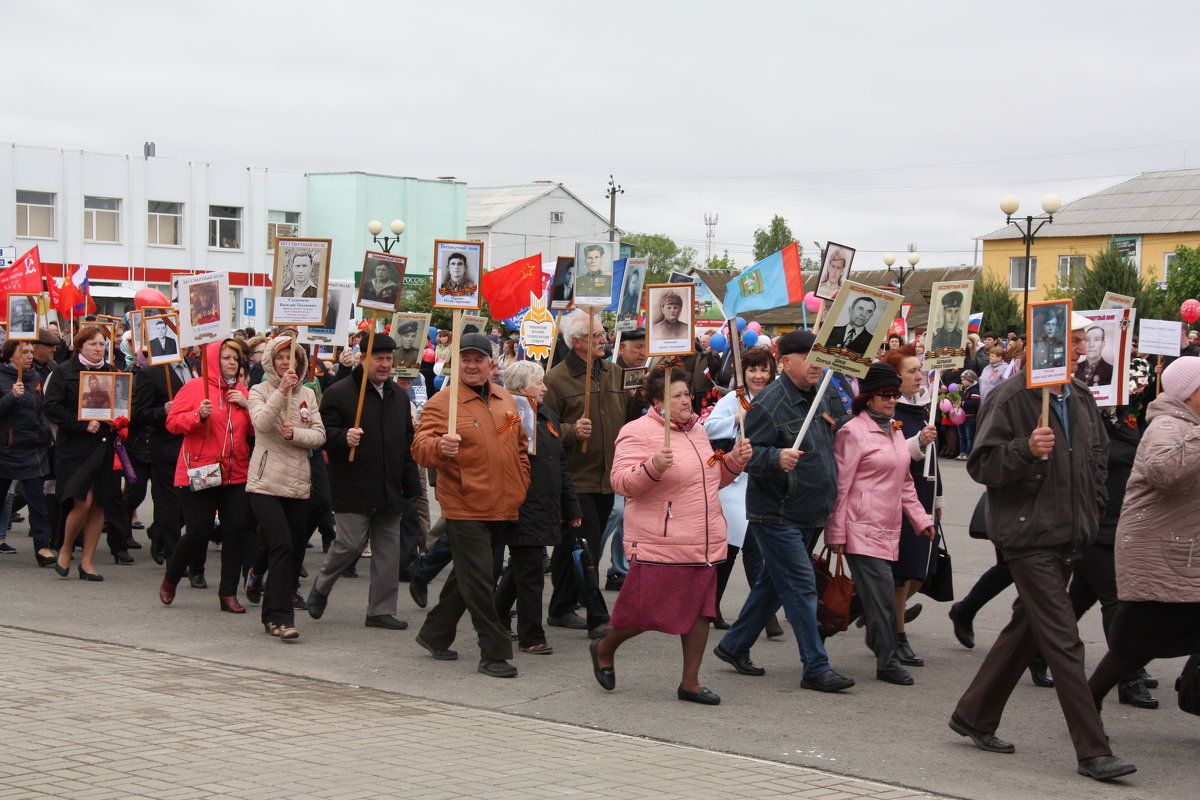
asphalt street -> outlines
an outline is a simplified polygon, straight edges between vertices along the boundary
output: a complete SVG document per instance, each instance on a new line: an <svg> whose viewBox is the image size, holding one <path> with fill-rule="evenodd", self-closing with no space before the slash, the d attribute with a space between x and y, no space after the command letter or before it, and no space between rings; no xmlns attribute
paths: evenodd
<svg viewBox="0 0 1200 800"><path fill-rule="evenodd" d="M1196 720L1178 711L1172 686L1183 660L1152 662L1150 672L1162 680L1159 711L1132 709L1110 697L1103 716L1116 753L1139 766L1138 774L1107 788L1075 774L1074 757L1053 690L1037 688L1025 677L1016 689L998 734L1018 747L1014 756L983 753L947 728L946 720L995 636L1008 619L1015 594L1011 588L986 607L976 620L977 648L966 650L954 639L946 613L949 606L923 599L924 613L908 627L909 639L927 666L913 669L916 685L903 688L874 680L874 659L856 628L828 642L833 666L859 683L841 696L800 690L800 664L790 629L782 642L762 639L751 655L768 673L763 677L742 677L712 656L705 658L701 680L723 698L721 706L707 707L678 702L679 643L672 637L650 633L627 643L618 654L616 691L604 692L592 678L585 631L547 628L554 656L517 655L518 679L490 679L474 671L479 652L467 621L460 626L458 662L435 662L412 639L424 615L402 590L399 615L412 623L407 632L364 628L367 578L340 580L331 595L328 610L320 622L298 613L299 643L287 646L263 633L255 606L244 616L219 612L215 590L195 590L181 583L175 604L165 608L156 597L162 570L140 549L135 566L117 566L98 557L104 583L63 579L35 566L23 522L9 536L21 553L0 557L0 625L324 681L739 754L958 797L997 800L1019 797L1089 800L1102 793L1128 798L1195 798L1194 765L1200 742ZM994 560L992 545L967 538L966 523L980 490L957 461L943 464L948 502L944 525L955 566L959 597ZM1080 623L1090 668L1105 651L1097 608ZM727 618L734 616L748 589L738 569L723 605ZM315 574L321 554L309 549L306 567ZM611 769L622 770L622 760L614 753ZM431 586L431 602L441 585Z"/></svg>

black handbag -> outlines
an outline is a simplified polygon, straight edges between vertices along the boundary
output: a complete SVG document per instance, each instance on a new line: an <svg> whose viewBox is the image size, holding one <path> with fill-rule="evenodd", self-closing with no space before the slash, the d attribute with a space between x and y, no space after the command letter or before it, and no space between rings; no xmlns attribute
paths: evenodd
<svg viewBox="0 0 1200 800"><path fill-rule="evenodd" d="M1191 655L1187 661L1181 674L1174 685L1178 695L1178 706L1183 711L1195 715L1200 715L1200 655Z"/></svg>
<svg viewBox="0 0 1200 800"><path fill-rule="evenodd" d="M970 538L987 540L986 521L987 495L985 490L978 500L969 522L968 530Z"/></svg>
<svg viewBox="0 0 1200 800"><path fill-rule="evenodd" d="M938 543L936 549L931 546L930 560L936 559L936 572L932 571L933 564L930 565L932 574L928 574L919 591L937 602L948 602L954 600L953 577L953 570L951 557L945 545L945 539L941 532L940 523L936 527Z"/></svg>

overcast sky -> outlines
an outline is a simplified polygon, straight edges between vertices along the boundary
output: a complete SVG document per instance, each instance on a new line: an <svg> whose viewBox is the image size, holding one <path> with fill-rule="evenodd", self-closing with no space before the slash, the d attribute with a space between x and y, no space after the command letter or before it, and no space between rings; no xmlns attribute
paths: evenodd
<svg viewBox="0 0 1200 800"><path fill-rule="evenodd" d="M160 156L311 171L357 170L423 177L452 175L478 186L559 180L607 215L604 191L610 172L622 186L617 225L632 232L665 233L704 252L704 214L718 213L717 253L727 248L741 266L749 265L753 231L780 213L806 248L829 239L859 248L855 268L881 267L883 254L916 245L925 267L974 262L975 238L1004 224L997 201L1010 191L1036 212L1045 193L1056 192L1067 202L1145 171L1200 166L1200 104L1196 103L1200 3L1192 2L850 2L490 2L417 3L395 2L2 2L5 36L0 141L136 155L152 139Z"/></svg>

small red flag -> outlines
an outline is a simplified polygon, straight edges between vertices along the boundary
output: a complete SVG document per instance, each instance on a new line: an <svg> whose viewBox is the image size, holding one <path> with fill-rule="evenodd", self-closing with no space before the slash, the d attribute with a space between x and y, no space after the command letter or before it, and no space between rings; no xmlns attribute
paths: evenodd
<svg viewBox="0 0 1200 800"><path fill-rule="evenodd" d="M482 292L489 305L492 319L505 319L514 315L529 306L530 294L541 295L542 284L541 253L486 272L482 280Z"/></svg>

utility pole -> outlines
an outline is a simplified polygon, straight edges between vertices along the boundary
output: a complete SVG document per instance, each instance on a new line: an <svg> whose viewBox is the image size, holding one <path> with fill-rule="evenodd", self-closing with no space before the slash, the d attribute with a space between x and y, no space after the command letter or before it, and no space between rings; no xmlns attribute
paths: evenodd
<svg viewBox="0 0 1200 800"><path fill-rule="evenodd" d="M624 193L623 188L615 183L612 175L610 173L610 179L606 193L606 197L610 199L609 239L610 243L616 240L617 227L616 226L616 199L618 194Z"/></svg>
<svg viewBox="0 0 1200 800"><path fill-rule="evenodd" d="M713 246L715 234L715 228L719 218L717 213L707 213L703 216L706 228L706 264L711 264L713 257Z"/></svg>

